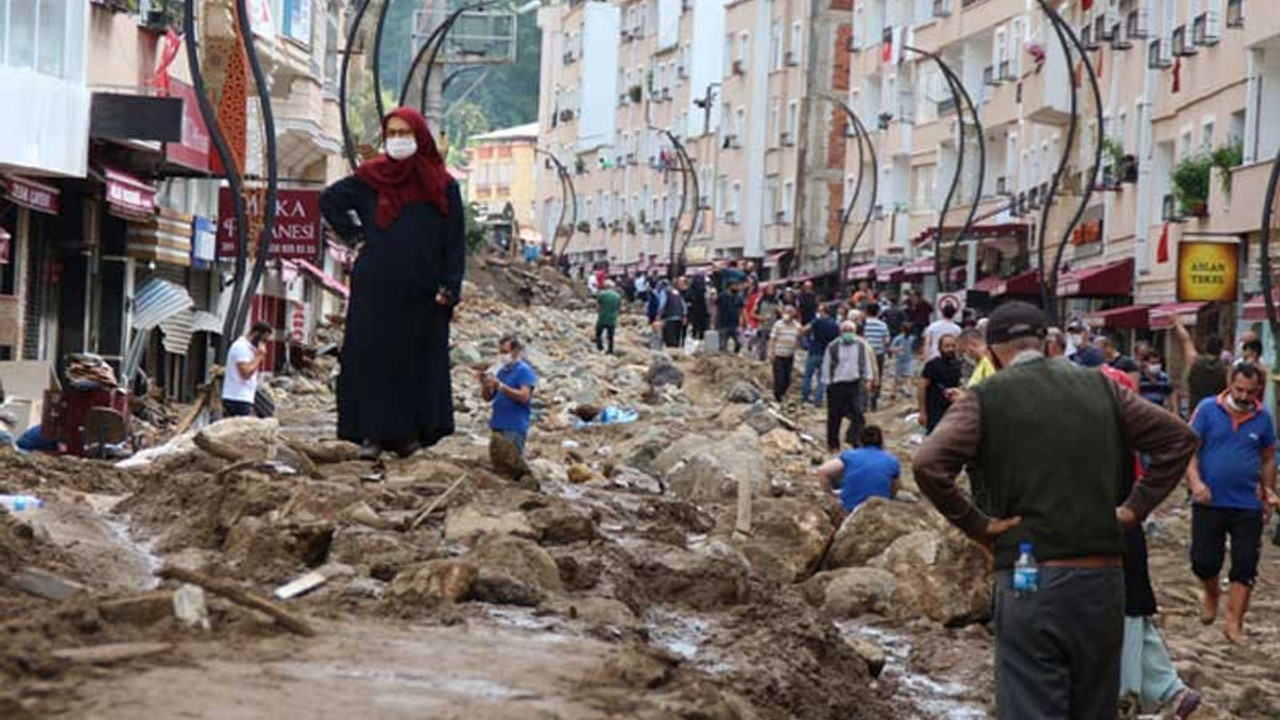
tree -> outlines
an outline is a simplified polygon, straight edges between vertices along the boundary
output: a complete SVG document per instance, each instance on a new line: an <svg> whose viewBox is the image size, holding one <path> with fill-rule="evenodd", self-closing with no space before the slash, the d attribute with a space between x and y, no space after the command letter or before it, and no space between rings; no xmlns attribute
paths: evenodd
<svg viewBox="0 0 1280 720"><path fill-rule="evenodd" d="M484 110L478 104L468 101L463 101L454 107L444 121L445 131L448 137L448 160L450 165L465 165L465 148L470 137L488 131L490 126Z"/></svg>

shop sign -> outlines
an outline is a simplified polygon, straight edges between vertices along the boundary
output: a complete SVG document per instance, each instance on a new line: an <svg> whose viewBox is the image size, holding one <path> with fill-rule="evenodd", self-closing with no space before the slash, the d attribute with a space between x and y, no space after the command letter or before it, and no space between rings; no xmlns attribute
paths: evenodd
<svg viewBox="0 0 1280 720"><path fill-rule="evenodd" d="M4 185L7 196L13 202L29 209L48 214L57 215L59 207L59 190L49 186L19 177L9 176L4 181Z"/></svg>
<svg viewBox="0 0 1280 720"><path fill-rule="evenodd" d="M214 261L216 256L216 236L214 224L206 218L197 216L193 220L192 259L192 266L198 269L208 268Z"/></svg>
<svg viewBox="0 0 1280 720"><path fill-rule="evenodd" d="M177 143L166 143L165 148L166 160L199 171L208 171L210 158L210 136L199 110L198 99L192 86L176 78L169 77L171 96L181 99L183 103L181 129L181 141Z"/></svg>
<svg viewBox="0 0 1280 720"><path fill-rule="evenodd" d="M155 213L155 189L151 186L122 172L108 169L105 173L106 183L106 198L109 203L122 212L149 215Z"/></svg>
<svg viewBox="0 0 1280 720"><path fill-rule="evenodd" d="M1237 298L1239 279L1239 248L1236 244L1215 242L1184 242L1179 243L1179 254L1177 284L1177 298L1179 302L1234 302Z"/></svg>
<svg viewBox="0 0 1280 720"><path fill-rule="evenodd" d="M291 332L291 338L294 343L301 344L305 344L306 340L306 320L309 314L309 304L305 303L292 303Z"/></svg>
<svg viewBox="0 0 1280 720"><path fill-rule="evenodd" d="M274 259L313 259L319 256L321 237L319 190L280 190L276 199L275 220L268 255ZM234 258L236 253L235 215L229 188L222 188L219 194L217 241L217 257L222 258ZM264 196L254 194L249 197L246 204L248 216L260 215L259 203ZM250 238L251 247L256 245L256 238Z"/></svg>

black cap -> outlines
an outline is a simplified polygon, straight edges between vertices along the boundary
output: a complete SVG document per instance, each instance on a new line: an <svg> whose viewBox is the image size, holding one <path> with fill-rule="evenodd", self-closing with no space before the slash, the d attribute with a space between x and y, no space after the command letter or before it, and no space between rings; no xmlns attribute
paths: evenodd
<svg viewBox="0 0 1280 720"><path fill-rule="evenodd" d="M988 344L994 345L1011 341L1020 338L1033 337L1044 338L1047 330L1047 321L1045 315L1038 307L1022 301L1012 301L1000 305L990 316L986 331Z"/></svg>

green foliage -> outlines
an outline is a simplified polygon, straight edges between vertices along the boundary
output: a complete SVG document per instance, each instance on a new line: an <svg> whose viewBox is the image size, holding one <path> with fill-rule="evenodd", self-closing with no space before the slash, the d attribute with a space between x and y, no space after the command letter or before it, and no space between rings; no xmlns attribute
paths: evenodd
<svg viewBox="0 0 1280 720"><path fill-rule="evenodd" d="M1175 196L1183 210L1189 210L1198 205L1202 205L1207 202L1209 192L1210 172L1213 165L1213 158L1207 154L1201 154L1184 160L1175 167L1172 178Z"/></svg>
<svg viewBox="0 0 1280 720"><path fill-rule="evenodd" d="M489 121L483 108L473 102L463 100L454 107L445 122L445 131L448 137L447 160L451 166L461 166L466 164L465 150L470 136L487 132L490 128Z"/></svg>
<svg viewBox="0 0 1280 720"><path fill-rule="evenodd" d="M1216 148L1211 154L1212 166L1220 170L1222 187L1225 194L1229 199L1231 192L1231 170L1243 164L1243 146L1241 142L1235 142Z"/></svg>
<svg viewBox="0 0 1280 720"><path fill-rule="evenodd" d="M1107 137L1102 140L1103 153L1110 159L1113 168L1118 167L1125 154L1123 142Z"/></svg>
<svg viewBox="0 0 1280 720"><path fill-rule="evenodd" d="M516 63L492 66L483 81L464 98L480 109L490 128L504 128L536 121L538 116L540 68L541 32L537 29L535 12L517 16ZM444 105L448 107L466 92L475 76L469 73L450 84L445 94ZM446 72L458 69L451 65Z"/></svg>
<svg viewBox="0 0 1280 720"><path fill-rule="evenodd" d="M468 254L475 254L485 245L487 236L487 228L479 222L480 211L475 203L467 203L465 207L465 231L466 245Z"/></svg>

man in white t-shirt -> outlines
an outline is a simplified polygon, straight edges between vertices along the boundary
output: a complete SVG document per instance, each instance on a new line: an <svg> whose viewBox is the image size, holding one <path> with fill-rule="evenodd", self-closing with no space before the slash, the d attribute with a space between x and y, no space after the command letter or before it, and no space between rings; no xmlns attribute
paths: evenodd
<svg viewBox="0 0 1280 720"><path fill-rule="evenodd" d="M269 325L260 321L253 324L248 334L237 339L228 350L225 374L223 381L222 400L225 417L252 416L258 383L258 376L267 354L261 345L272 337L273 331Z"/></svg>
<svg viewBox="0 0 1280 720"><path fill-rule="evenodd" d="M924 351L926 363L936 357L940 355L939 343L942 337L947 336L959 337L962 331L961 327L953 321L957 311L955 305L945 304L941 309L942 318L931 323L926 329L924 335Z"/></svg>

